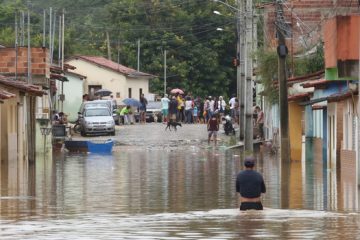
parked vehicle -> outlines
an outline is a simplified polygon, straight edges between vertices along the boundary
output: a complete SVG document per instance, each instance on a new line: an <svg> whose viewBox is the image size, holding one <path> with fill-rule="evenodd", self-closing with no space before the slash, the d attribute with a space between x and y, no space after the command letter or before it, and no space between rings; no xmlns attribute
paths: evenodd
<svg viewBox="0 0 360 240"><path fill-rule="evenodd" d="M162 122L162 106L160 101L149 101L146 108L146 122ZM138 122L139 122L140 117L138 112L137 111L134 115L135 121Z"/></svg>
<svg viewBox="0 0 360 240"><path fill-rule="evenodd" d="M80 114L81 135L84 136L88 134L109 134L114 136L115 134L115 122L110 112L108 107L87 107L89 108L85 108L83 114Z"/></svg>
<svg viewBox="0 0 360 240"><path fill-rule="evenodd" d="M114 120L116 124L119 124L119 116L116 111L117 111L116 107L111 99L108 99L104 100L99 100L87 101L82 103L79 110L79 114L83 114L85 109L91 107L108 107L110 112L111 112Z"/></svg>
<svg viewBox="0 0 360 240"><path fill-rule="evenodd" d="M224 131L226 135L232 134L235 135L235 130L232 123L232 119L231 116L227 115L223 118L226 121L223 124Z"/></svg>

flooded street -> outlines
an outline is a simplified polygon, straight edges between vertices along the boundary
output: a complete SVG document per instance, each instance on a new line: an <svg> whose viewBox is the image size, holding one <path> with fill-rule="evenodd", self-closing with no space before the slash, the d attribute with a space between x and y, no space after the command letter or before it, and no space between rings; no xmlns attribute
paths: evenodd
<svg viewBox="0 0 360 240"><path fill-rule="evenodd" d="M356 179L340 177L336 170L329 169L307 157L301 162L292 162L289 167L291 173L288 178L281 177L281 168L279 159L263 148L257 154L256 170L263 174L268 189L263 198L264 211L257 212L253 211L243 212L238 211L239 202L235 187L236 175L243 167L240 149L227 149L236 142L235 138L219 133L219 146L207 145L206 125L184 125L175 132L165 131L165 124L148 124L143 125L122 126L117 129L116 144L111 155L85 154L75 154L64 151L55 154L53 160L38 159L35 169L30 168L27 181L13 180L18 178L2 168L0 187L0 239L7 239L316 239L357 239L360 234L360 216L358 210L359 199Z"/></svg>

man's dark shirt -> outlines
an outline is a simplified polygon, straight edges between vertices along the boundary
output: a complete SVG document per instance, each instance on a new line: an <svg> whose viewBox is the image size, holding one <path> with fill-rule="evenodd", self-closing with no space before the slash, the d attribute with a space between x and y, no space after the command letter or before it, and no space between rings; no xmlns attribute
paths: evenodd
<svg viewBox="0 0 360 240"><path fill-rule="evenodd" d="M260 197L261 193L265 193L266 191L265 183L261 174L253 170L245 170L238 173L236 181L236 191L239 192L242 197L249 198L255 198Z"/></svg>
<svg viewBox="0 0 360 240"><path fill-rule="evenodd" d="M172 114L176 114L177 112L177 106L178 104L176 100L175 99L171 99L169 105L169 113Z"/></svg>

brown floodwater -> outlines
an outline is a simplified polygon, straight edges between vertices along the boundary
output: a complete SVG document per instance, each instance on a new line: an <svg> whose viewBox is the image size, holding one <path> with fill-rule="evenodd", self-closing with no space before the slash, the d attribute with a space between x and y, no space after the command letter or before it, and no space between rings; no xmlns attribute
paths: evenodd
<svg viewBox="0 0 360 240"><path fill-rule="evenodd" d="M358 209L359 193L355 179L342 180L336 170L330 170L321 164L315 164L306 157L304 161L292 162L287 166L281 166L278 157L264 149L257 153L256 169L263 174L267 187L267 192L263 197L264 211L254 211L240 212L238 198L235 188L235 176L242 167L242 155L239 149L228 149L225 140L215 147L202 140L195 141L190 140L165 146L121 144L115 147L114 152L110 155L57 153L52 159L39 157L36 166L29 166L29 171L18 171L6 166L2 166L0 180L0 239L247 239L360 239L360 217ZM287 169L290 174L284 176Z"/></svg>

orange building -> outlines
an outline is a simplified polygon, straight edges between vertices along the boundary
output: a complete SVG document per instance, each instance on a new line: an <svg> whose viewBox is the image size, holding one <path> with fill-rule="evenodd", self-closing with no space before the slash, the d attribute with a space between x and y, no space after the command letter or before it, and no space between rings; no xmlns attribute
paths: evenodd
<svg viewBox="0 0 360 240"><path fill-rule="evenodd" d="M358 65L359 55L359 36L360 16L356 15L351 16L337 16L326 21L324 25L324 44L326 50L324 54L325 58L326 78L328 80L349 80L353 79L357 81L359 73Z"/></svg>

